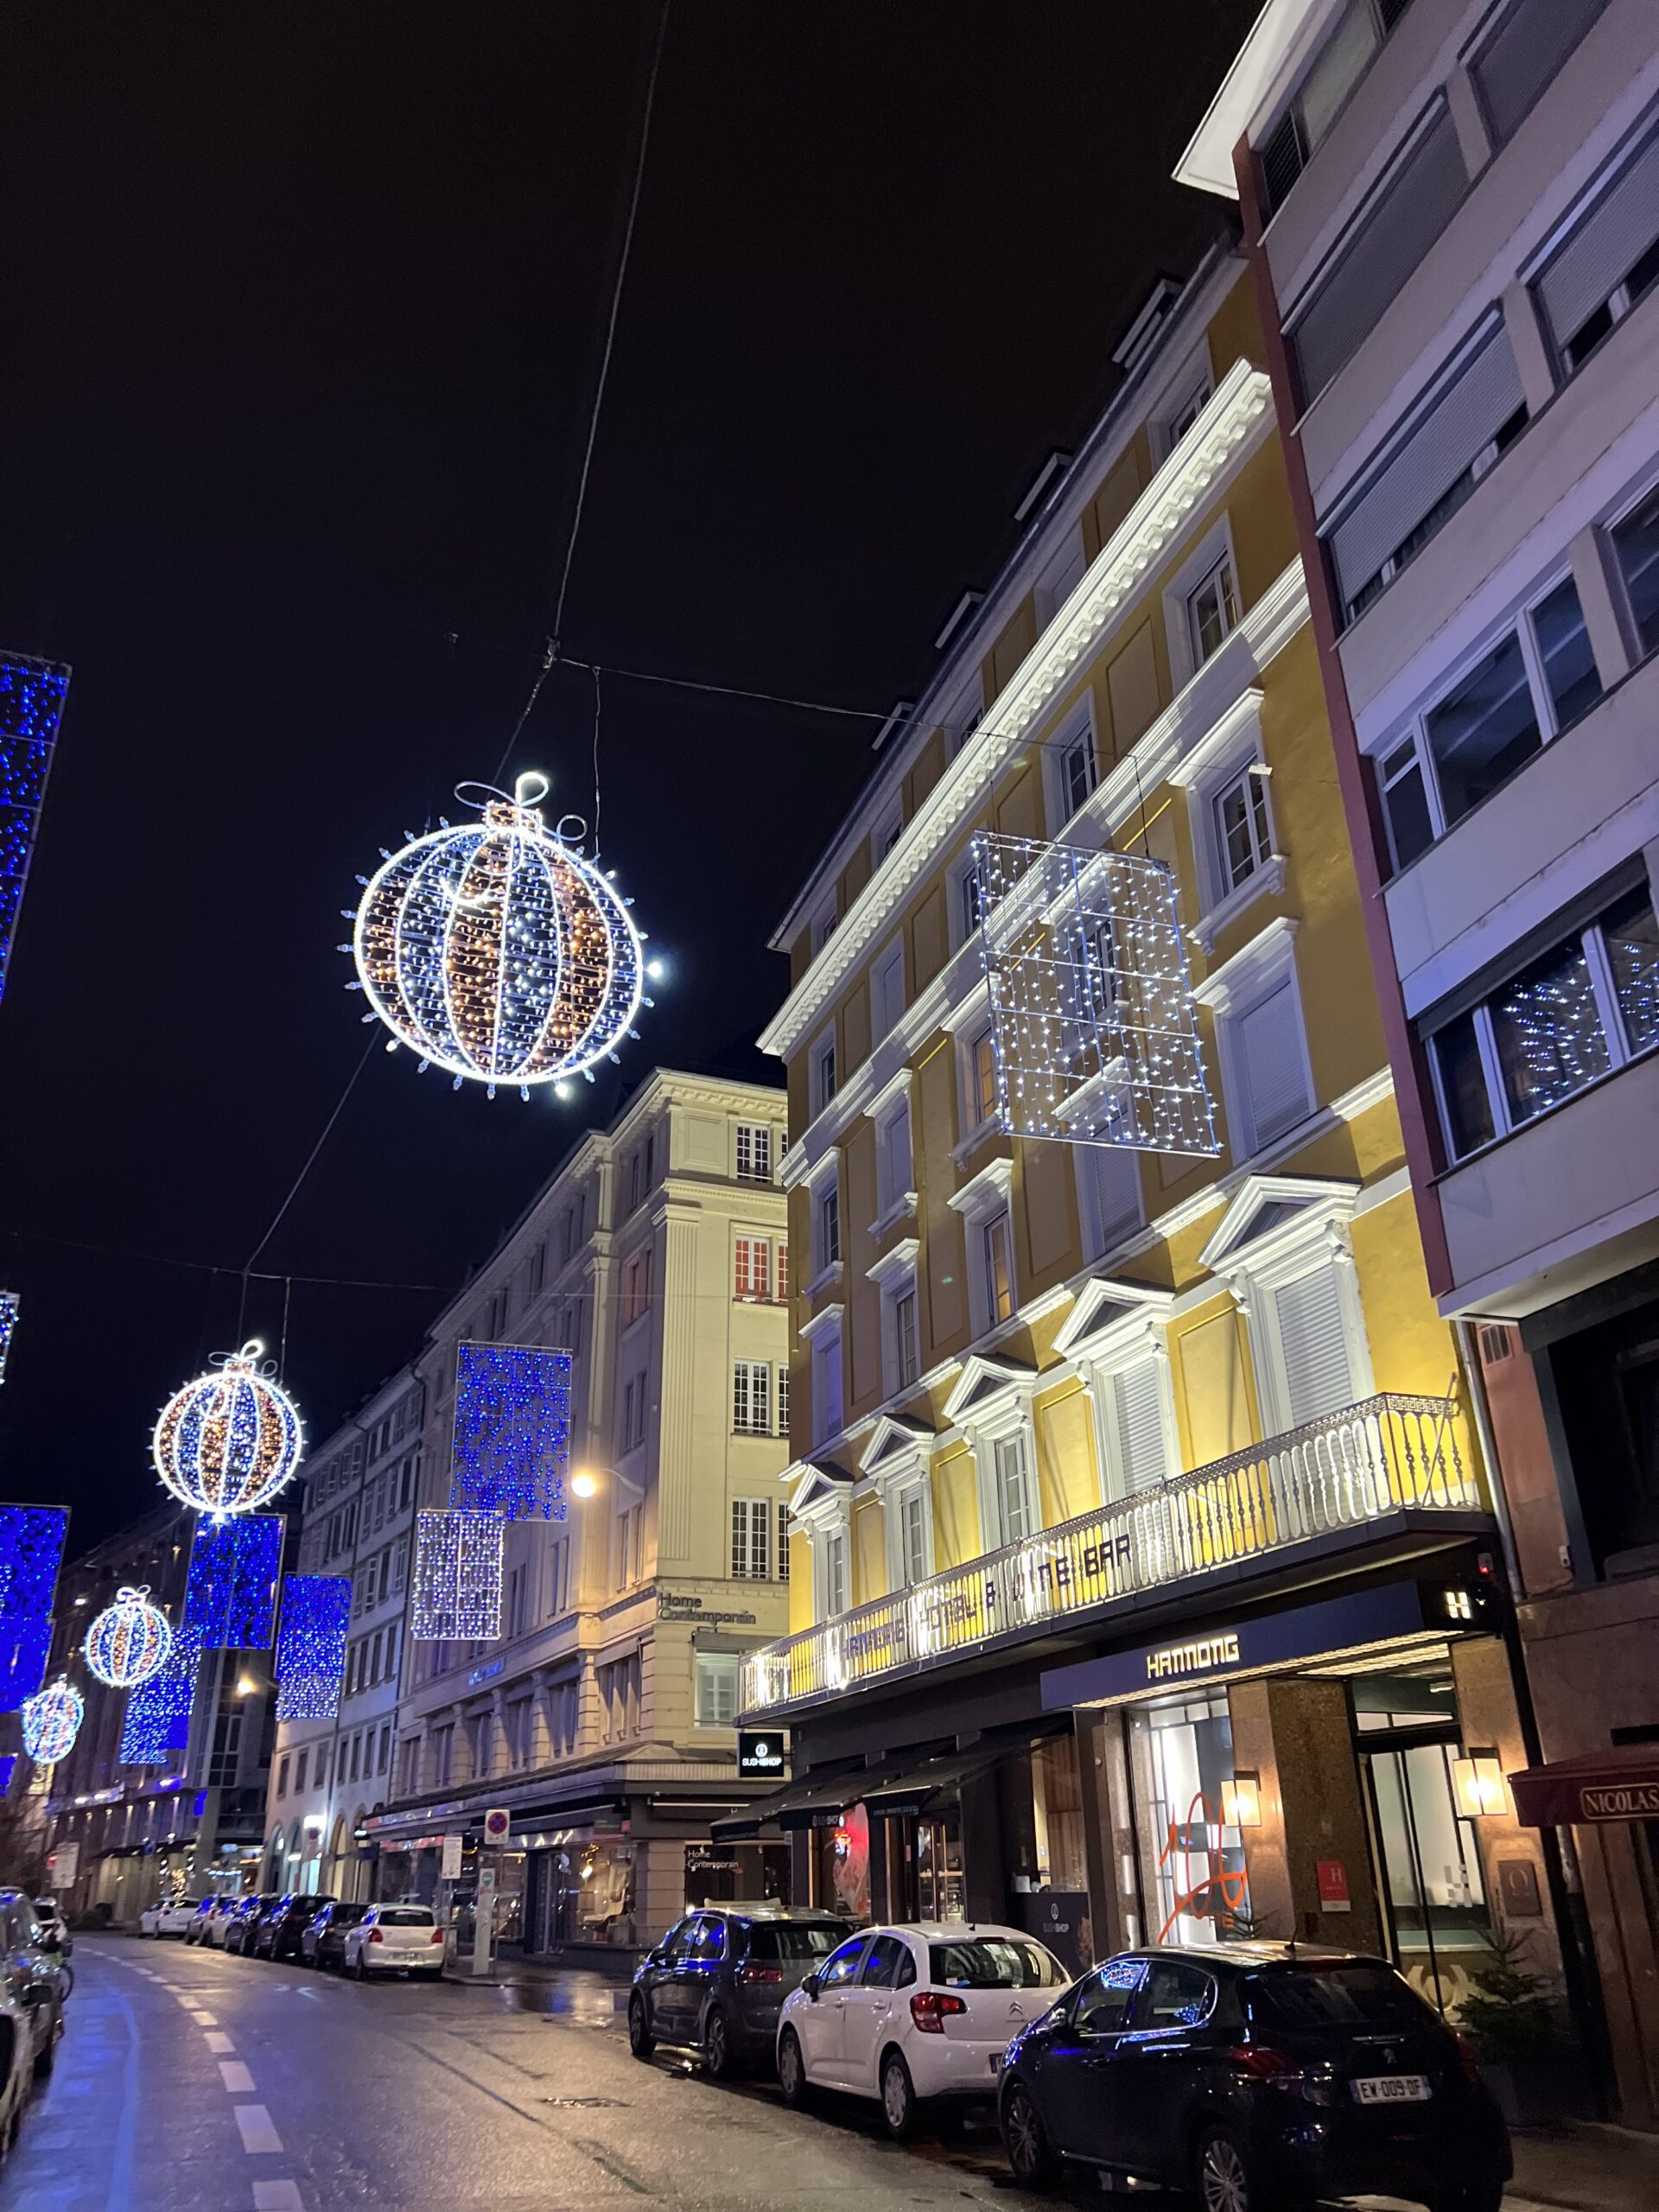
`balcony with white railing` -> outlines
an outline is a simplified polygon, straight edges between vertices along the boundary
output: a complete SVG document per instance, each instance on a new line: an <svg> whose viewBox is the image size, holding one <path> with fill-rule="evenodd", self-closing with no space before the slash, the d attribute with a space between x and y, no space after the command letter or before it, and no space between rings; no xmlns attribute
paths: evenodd
<svg viewBox="0 0 1659 2212"><path fill-rule="evenodd" d="M1485 1501L1465 1455L1456 1400L1382 1393L866 1605L746 1656L741 1688L744 1718L772 1719L865 1685L961 1658L1044 1628L1107 1623L1112 1615L1219 1580L1235 1587L1307 1554L1369 1545L1388 1535L1438 1528L1450 1539L1484 1520Z"/></svg>

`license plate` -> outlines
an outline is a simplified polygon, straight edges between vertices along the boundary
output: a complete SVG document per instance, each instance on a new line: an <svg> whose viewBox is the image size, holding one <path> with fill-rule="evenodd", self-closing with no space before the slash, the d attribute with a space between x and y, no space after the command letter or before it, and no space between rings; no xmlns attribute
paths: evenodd
<svg viewBox="0 0 1659 2212"><path fill-rule="evenodd" d="M988 2062L990 2069L994 2075L999 2075L1003 2069L1005 2060L1005 2053L996 2052L990 2055Z"/></svg>
<svg viewBox="0 0 1659 2212"><path fill-rule="evenodd" d="M1427 2101L1432 2094L1428 2078L1420 2074L1402 2074L1374 2077L1360 2077L1352 2083L1355 2094L1359 2103L1373 2105Z"/></svg>

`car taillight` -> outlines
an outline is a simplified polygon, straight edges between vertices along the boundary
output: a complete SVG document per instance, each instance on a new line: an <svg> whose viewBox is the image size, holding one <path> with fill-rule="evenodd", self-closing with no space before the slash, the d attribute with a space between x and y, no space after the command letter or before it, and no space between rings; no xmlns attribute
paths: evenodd
<svg viewBox="0 0 1659 2212"><path fill-rule="evenodd" d="M367 1940L372 1942L378 1942L384 1940L382 1930L377 1927L369 1931Z"/></svg>
<svg viewBox="0 0 1659 2212"><path fill-rule="evenodd" d="M444 1940L442 1929L435 1927L431 1932L430 1940L431 1943L442 1943Z"/></svg>
<svg viewBox="0 0 1659 2212"><path fill-rule="evenodd" d="M1480 2075L1478 2058L1474 2045L1467 2037L1461 2033L1454 2033L1463 2073L1471 2083L1478 2083Z"/></svg>
<svg viewBox="0 0 1659 2212"><path fill-rule="evenodd" d="M1300 2081L1300 2075L1290 2059L1273 2047L1263 2044L1237 2044L1230 2049L1227 2055L1252 2078L1273 2082L1281 2087L1291 2087Z"/></svg>
<svg viewBox="0 0 1659 2212"><path fill-rule="evenodd" d="M961 1998L950 1993L929 1991L917 1994L910 2001L910 2011L917 2028L922 2032L943 2035L944 2031L944 2020L946 2016L965 2015L969 2007Z"/></svg>
<svg viewBox="0 0 1659 2212"><path fill-rule="evenodd" d="M781 1967L748 1964L737 1970L736 1980L742 1984L761 1984L781 1985L784 1977Z"/></svg>

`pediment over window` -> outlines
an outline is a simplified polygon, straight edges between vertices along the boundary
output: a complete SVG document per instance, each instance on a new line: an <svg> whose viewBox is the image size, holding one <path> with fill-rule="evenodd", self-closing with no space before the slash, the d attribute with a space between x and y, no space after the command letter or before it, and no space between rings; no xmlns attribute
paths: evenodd
<svg viewBox="0 0 1659 2212"><path fill-rule="evenodd" d="M1325 1227L1336 1243L1343 1242L1361 1192L1357 1183L1341 1179L1252 1175L1239 1187L1217 1230L1199 1255L1200 1265L1218 1275L1266 1257L1282 1243L1300 1242Z"/></svg>
<svg viewBox="0 0 1659 2212"><path fill-rule="evenodd" d="M1095 1276L1084 1283L1055 1338L1055 1350L1067 1357L1086 1353L1101 1339L1147 1329L1167 1316L1176 1300L1173 1290L1121 1277Z"/></svg>
<svg viewBox="0 0 1659 2212"><path fill-rule="evenodd" d="M1029 1397L1039 1374L1034 1364L1001 1357L977 1354L969 1357L944 1408L945 1419L961 1427L970 1427L977 1421L1005 1414Z"/></svg>
<svg viewBox="0 0 1659 2212"><path fill-rule="evenodd" d="M803 1460L789 1470L786 1477L797 1478L788 1497L791 1518L805 1525L816 1518L842 1519L849 1513L852 1493L858 1479L857 1471L828 1459Z"/></svg>
<svg viewBox="0 0 1659 2212"><path fill-rule="evenodd" d="M934 1442L935 1432L921 1422L898 1415L879 1415L860 1461L860 1471L868 1477L912 1466L926 1458Z"/></svg>

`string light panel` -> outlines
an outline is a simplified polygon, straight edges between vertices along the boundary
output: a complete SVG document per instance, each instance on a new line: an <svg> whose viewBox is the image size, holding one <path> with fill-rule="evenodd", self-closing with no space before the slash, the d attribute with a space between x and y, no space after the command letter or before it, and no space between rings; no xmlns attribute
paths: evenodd
<svg viewBox="0 0 1659 2212"><path fill-rule="evenodd" d="M276 1595L285 1525L283 1516L251 1514L225 1522L199 1522L194 1533L182 1614L183 1624L200 1631L203 1649L269 1649L275 1638Z"/></svg>
<svg viewBox="0 0 1659 2212"><path fill-rule="evenodd" d="M67 1509L18 1505L0 1506L0 1713L17 1713L24 1700L39 1691L43 1681L53 1636L52 1610L67 1526Z"/></svg>
<svg viewBox="0 0 1659 2212"><path fill-rule="evenodd" d="M0 995L3 992L16 928L70 676L67 666L0 652Z"/></svg>
<svg viewBox="0 0 1659 2212"><path fill-rule="evenodd" d="M16 1294L10 1291L0 1291L0 1384L4 1382L7 1357L20 1310L20 1301Z"/></svg>
<svg viewBox="0 0 1659 2212"><path fill-rule="evenodd" d="M494 1641L501 1632L505 1518L493 1512L436 1509L421 1510L417 1516L416 1560L410 1600L410 1636L418 1641Z"/></svg>
<svg viewBox="0 0 1659 2212"><path fill-rule="evenodd" d="M450 1506L517 1520L536 1517L563 1522L567 1516L566 1480L569 1459L571 1356L568 1351L491 1344L462 1344L458 1347Z"/></svg>
<svg viewBox="0 0 1659 2212"><path fill-rule="evenodd" d="M303 1428L296 1407L276 1381L262 1341L251 1338L238 1353L220 1355L212 1363L214 1370L182 1386L159 1414L152 1441L154 1462L163 1484L175 1497L213 1518L253 1511L280 1491L297 1468L303 1446Z"/></svg>
<svg viewBox="0 0 1659 2212"><path fill-rule="evenodd" d="M182 1624L173 1635L170 1650L162 1665L129 1694L118 1757L121 1765L144 1767L167 1765L188 1750L202 1646L200 1631Z"/></svg>
<svg viewBox="0 0 1659 2212"><path fill-rule="evenodd" d="M479 826L440 829L391 854L364 890L350 949L373 1014L420 1059L466 1080L529 1088L591 1070L629 1033L642 999L641 938L613 883L557 830L549 832L536 802L548 791L545 778L519 777L513 797L486 791Z"/></svg>
<svg viewBox="0 0 1659 2212"><path fill-rule="evenodd" d="M172 1630L165 1615L149 1602L147 1587L118 1589L114 1602L94 1618L82 1648L89 1668L98 1680L111 1688L130 1688L143 1682L164 1663L173 1642Z"/></svg>
<svg viewBox="0 0 1659 2212"><path fill-rule="evenodd" d="M25 1751L37 1764L52 1765L69 1757L85 1715L85 1702L79 1691L61 1677L24 1701L22 1709L22 1734Z"/></svg>
<svg viewBox="0 0 1659 2212"><path fill-rule="evenodd" d="M280 1631L276 1660L278 1720L326 1719L337 1715L341 1694L351 1604L351 1581L346 1576L288 1575L283 1580Z"/></svg>
<svg viewBox="0 0 1659 2212"><path fill-rule="evenodd" d="M974 839L981 900L981 942L992 1014L999 1125L1008 1133L1128 1149L1214 1157L1219 1150L1201 1052L1173 873L1150 857L982 832Z"/></svg>

